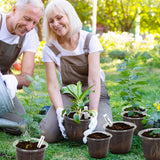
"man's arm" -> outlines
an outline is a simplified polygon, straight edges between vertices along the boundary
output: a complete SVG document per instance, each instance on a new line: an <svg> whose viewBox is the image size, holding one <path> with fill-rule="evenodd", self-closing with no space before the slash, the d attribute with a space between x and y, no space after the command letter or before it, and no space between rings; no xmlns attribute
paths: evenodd
<svg viewBox="0 0 160 160"><path fill-rule="evenodd" d="M31 52L24 52L23 55L21 65L21 74L17 75L16 76L18 83L18 84L17 88L20 89L24 86L28 87L29 86L31 82L27 80L27 76L26 75L34 76L33 75L34 69L34 65L35 53Z"/></svg>

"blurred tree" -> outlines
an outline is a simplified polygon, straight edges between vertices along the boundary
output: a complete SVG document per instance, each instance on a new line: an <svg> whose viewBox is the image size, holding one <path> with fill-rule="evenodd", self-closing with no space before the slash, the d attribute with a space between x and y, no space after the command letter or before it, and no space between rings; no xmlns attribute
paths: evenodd
<svg viewBox="0 0 160 160"><path fill-rule="evenodd" d="M160 1L158 0L98 0L97 9L97 24L101 26L102 26L102 32L113 31L119 31L134 32L136 25L136 17L140 14L140 25L141 33L147 32L154 33L160 32ZM92 21L92 5L93 1L91 0L83 0L83 4L81 0L68 0L75 8L83 24L83 26L89 28L90 25L91 27ZM0 12L7 13L11 10L12 6L15 2L17 0L0 0ZM37 26L39 38L41 40L43 40L42 27L42 26L43 16ZM49 0L42 0L45 6L46 6ZM140 13L137 12L140 10Z"/></svg>

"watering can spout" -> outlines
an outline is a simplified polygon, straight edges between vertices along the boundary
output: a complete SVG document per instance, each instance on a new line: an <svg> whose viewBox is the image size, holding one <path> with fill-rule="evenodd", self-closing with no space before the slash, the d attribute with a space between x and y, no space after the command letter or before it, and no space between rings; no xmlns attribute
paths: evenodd
<svg viewBox="0 0 160 160"><path fill-rule="evenodd" d="M19 123L9 120L1 118L0 119L0 127L5 128L6 127L15 128L19 128L22 133L24 133L26 130L26 121L24 121L24 120Z"/></svg>

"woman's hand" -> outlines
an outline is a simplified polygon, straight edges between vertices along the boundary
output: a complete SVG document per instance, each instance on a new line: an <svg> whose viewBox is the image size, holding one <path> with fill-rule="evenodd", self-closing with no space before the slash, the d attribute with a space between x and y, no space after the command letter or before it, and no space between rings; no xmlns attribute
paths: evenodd
<svg viewBox="0 0 160 160"><path fill-rule="evenodd" d="M98 112L96 110L92 110L93 112L93 117L92 115L91 120L89 124L89 130L88 128L85 132L84 130L83 136L84 135L83 139L83 143L87 143L87 136L94 131L97 125L97 120Z"/></svg>
<svg viewBox="0 0 160 160"><path fill-rule="evenodd" d="M67 137L65 131L65 129L63 123L64 117L63 119L62 114L63 108L62 107L58 107L56 110L57 118L59 126L61 132L63 137L66 138Z"/></svg>

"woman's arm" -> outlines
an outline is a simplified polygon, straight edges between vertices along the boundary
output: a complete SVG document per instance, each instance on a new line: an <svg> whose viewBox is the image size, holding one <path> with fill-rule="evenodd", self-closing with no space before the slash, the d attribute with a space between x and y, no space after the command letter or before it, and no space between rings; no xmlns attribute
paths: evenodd
<svg viewBox="0 0 160 160"><path fill-rule="evenodd" d="M89 103L89 109L92 110L96 110L98 112L99 103L100 95L101 84L99 83L101 82L100 79L100 52L96 52L94 53L90 53L88 57L89 68L88 83L89 86L94 85L96 85L92 88L91 89L96 91L91 93L90 92L89 99L92 101L90 102Z"/></svg>
<svg viewBox="0 0 160 160"><path fill-rule="evenodd" d="M60 92L60 86L57 75L56 70L56 66L54 62L47 62L43 63L45 64L46 75L47 79L47 85L48 91L50 98L50 99L53 104L56 110L58 107L62 107L63 109L63 105L62 98Z"/></svg>

